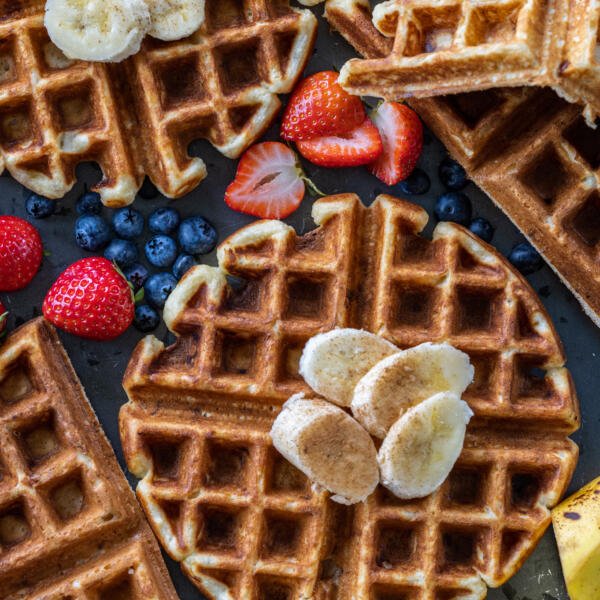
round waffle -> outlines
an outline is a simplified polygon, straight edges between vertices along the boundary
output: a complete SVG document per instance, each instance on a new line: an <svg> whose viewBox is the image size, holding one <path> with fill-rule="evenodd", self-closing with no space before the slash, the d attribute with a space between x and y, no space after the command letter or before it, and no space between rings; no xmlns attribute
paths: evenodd
<svg viewBox="0 0 600 600"><path fill-rule="evenodd" d="M200 265L186 274L168 301L164 318L179 339L168 348L151 336L144 339L135 351L123 382L130 400L120 411L121 436L128 466L139 480L137 494L162 545L204 593L215 599L263 598L416 599L484 598L487 585L498 586L516 571L549 524L549 511L567 487L577 459L577 448L566 436L579 426L577 401L558 338L541 303L524 279L494 250L457 224L439 223L430 242L420 234L428 219L423 208L383 195L367 210L353 194L325 198L314 204L313 218L320 227L300 238L283 222L263 221L245 227L220 245L218 269ZM444 486L423 501L401 501L380 487L365 503L351 508L334 504L273 449L268 432L281 404L294 393L309 391L298 373L299 354L309 337L338 326L369 329L402 347L443 339L469 354L475 369L475 380L463 395L475 413L461 457Z"/></svg>

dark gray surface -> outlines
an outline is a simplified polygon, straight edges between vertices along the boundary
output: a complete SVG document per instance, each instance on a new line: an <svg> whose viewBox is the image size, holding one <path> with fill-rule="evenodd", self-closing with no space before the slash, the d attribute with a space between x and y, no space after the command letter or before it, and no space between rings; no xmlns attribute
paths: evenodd
<svg viewBox="0 0 600 600"><path fill-rule="evenodd" d="M600 404L596 398L600 383L600 371L596 354L600 349L600 332L584 314L573 297L548 267L528 278L547 308L564 343L570 368L577 386L583 415L583 427L574 437L581 447L581 458L571 489L576 489L600 473L600 444L595 443L600 429ZM122 464L123 460L118 434L117 418L119 407L127 400L121 386L121 379L133 348L142 336L132 328L115 342L94 343L61 333L61 337ZM47 255L40 272L26 290L12 294L2 294L1 299L10 311L9 328L40 314L43 297L55 278L70 264L85 255L74 243L73 228L76 217L74 206L85 182L94 182L94 168L83 165L79 184L61 203L64 213L35 223L41 231ZM223 202L224 190L233 177L236 163L221 157L207 142L199 142L194 149L207 163L209 176L194 192L172 204L185 215L200 214L210 219L217 229L221 240L252 219L231 211ZM502 589L490 590L489 600L567 600L554 540L549 531L520 572ZM379 192L396 192L368 174L365 169L327 170L305 165L307 173L325 193L356 192L369 204ZM474 215L488 218L496 228L493 244L505 255L515 243L524 240L517 230L483 193L471 185L465 190L473 202ZM317 48L308 68L308 72L340 67L352 53L347 45L321 21ZM437 167L445 152L441 145L428 134L420 165L432 178L432 187L427 195L409 198L427 209L431 216L435 198L443 191L437 177ZM8 176L0 179L0 214L14 214L28 219L23 206L27 192ZM169 560L169 567L182 600L200 599L200 594L181 574L177 566ZM302 233L314 227L310 216L312 199L307 197L302 206L288 221ZM158 206L168 204L166 199L158 197L150 201L139 198L134 206L146 214ZM155 335L164 340L167 332L162 325ZM277 124L266 137L276 140ZM204 258L207 264L215 264L214 253ZM431 232L434 217L426 232ZM105 209L105 217L112 213Z"/></svg>

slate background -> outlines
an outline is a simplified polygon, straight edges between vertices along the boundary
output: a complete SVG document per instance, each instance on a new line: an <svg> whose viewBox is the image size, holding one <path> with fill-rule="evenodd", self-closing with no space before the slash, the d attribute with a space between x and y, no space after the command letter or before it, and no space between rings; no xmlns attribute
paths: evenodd
<svg viewBox="0 0 600 600"><path fill-rule="evenodd" d="M584 314L577 302L548 266L527 278L540 295L564 343L570 369L576 382L583 415L583 427L574 437L581 449L581 458L570 490L575 490L600 473L600 445L596 442L600 431L600 405L597 401L597 392L600 388L600 372L597 354L600 350L600 332ZM61 337L94 407L124 467L118 433L117 417L119 408L126 400L121 381L129 356L142 335L132 328L116 341L105 343L85 341L61 332ZM74 206L86 183L90 184L98 178L97 169L90 165L81 165L78 184L61 202L60 214L34 223L41 231L47 253L42 269L28 288L18 293L1 295L2 300L10 312L9 324L10 328L40 314L43 297L55 278L70 264L85 254L74 243L73 228L76 217ZM184 216L200 213L216 226L221 240L253 219L232 211L222 202L225 189L234 176L236 163L223 157L206 142L194 143L193 152L203 157L207 164L209 176L196 190L173 203ZM553 534L549 531L519 573L503 587L489 592L489 600L568 600L562 577ZM327 170L305 164L306 171L320 189L329 194L354 191L368 204L381 192L395 193L395 189L387 187L363 169ZM474 215L489 219L496 229L493 245L506 255L515 243L523 240L523 236L483 193L471 183L465 190L473 202ZM307 69L308 73L333 68L338 70L352 54L350 47L321 20L316 49ZM444 147L427 132L425 148L419 165L431 176L432 186L428 194L408 198L427 209L432 218L425 233L430 233L434 226L433 209L436 197L444 191L437 177L437 166L445 154ZM0 180L0 214L13 214L31 220L25 213L24 205L28 192L6 174ZM199 599L201 595L180 572L176 564L166 559L181 600ZM310 214L313 198L307 197L300 209L287 221L301 233L314 227ZM136 199L135 207L147 215L155 208L168 203L167 199L159 196L152 200ZM267 133L266 139L277 139L278 122ZM155 334L166 342L168 333L162 324ZM204 257L206 264L216 264L215 253ZM322 15L322 8L314 8L315 13ZM110 217L111 211L105 210L105 216Z"/></svg>

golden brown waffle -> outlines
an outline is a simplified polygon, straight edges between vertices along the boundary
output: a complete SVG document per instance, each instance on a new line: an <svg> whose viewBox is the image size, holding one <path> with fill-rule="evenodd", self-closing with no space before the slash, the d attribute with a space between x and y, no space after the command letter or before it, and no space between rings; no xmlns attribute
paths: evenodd
<svg viewBox="0 0 600 600"><path fill-rule="evenodd" d="M380 196L369 210L352 194L320 199L312 210L318 228L300 238L284 223L265 221L246 226L223 243L218 252L220 268L197 267L186 275L168 301L164 317L178 341L169 348L149 336L135 350L123 383L131 401L121 409L120 428L128 468L140 479L136 493L165 549L209 598L354 599L394 599L484 598L487 585L499 585L515 572L549 524L549 508L560 499L576 464L577 448L566 436L579 426L577 401L558 338L536 294L497 252L456 224L438 224L431 242L420 235L428 217L422 208L388 196ZM465 449L447 483L429 498L414 502L400 501L380 488L365 504L347 508L331 501L273 449L268 432L280 406L293 393L309 390L297 372L300 352L310 336L337 327L364 327L405 348L426 341L447 341L470 354L477 376L464 396L476 414L470 425Z"/></svg>
<svg viewBox="0 0 600 600"><path fill-rule="evenodd" d="M101 194L104 203L114 207L132 202L146 172L162 193L175 198L190 191L207 175L203 160L190 156L187 149L193 140L205 138L228 157L237 157L267 129L281 105L276 94L290 92L312 51L317 21L310 11L289 8L287 0L207 0L205 25L190 38L168 43L147 39L138 55L119 65L69 61L50 41L43 25L43 0L0 0L0 161L17 180L34 191L52 198L60 198L74 185L76 164L92 160L102 168L103 179L93 188Z"/></svg>
<svg viewBox="0 0 600 600"><path fill-rule="evenodd" d="M600 57L597 50L600 31L600 8L595 0L496 0L389 0L376 7L373 18L377 27L384 35L393 39L392 51L374 59L350 61L341 71L340 81L350 92L395 100L416 97L426 97L494 88L531 85L556 87L559 93L572 101L586 104L590 122L600 111Z"/></svg>
<svg viewBox="0 0 600 600"><path fill-rule="evenodd" d="M600 248L600 129L587 126L577 107L568 105L548 89L521 88L515 89L504 88L429 99L414 99L411 103L435 134L464 166L473 180L495 201L541 252L578 299L586 312L596 324L600 326L600 275L597 268ZM329 21L357 50L370 57L384 56L390 47L390 41L377 32L371 21L369 5L357 0L328 0L326 13ZM354 25L359 20L360 28Z"/></svg>
<svg viewBox="0 0 600 600"><path fill-rule="evenodd" d="M0 349L0 598L8 600L115 600L120 597L135 600L177 600L154 537L143 516L53 328L40 318L25 325L10 335Z"/></svg>

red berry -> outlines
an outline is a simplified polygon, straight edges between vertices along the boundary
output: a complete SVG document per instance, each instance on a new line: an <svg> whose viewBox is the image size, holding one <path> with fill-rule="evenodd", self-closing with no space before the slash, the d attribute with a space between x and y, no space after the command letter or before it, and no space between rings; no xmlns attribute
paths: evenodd
<svg viewBox="0 0 600 600"><path fill-rule="evenodd" d="M15 291L23 288L28 285L38 271L41 264L43 252L41 237L37 229L25 220L12 216L0 216L0 291Z"/></svg>
<svg viewBox="0 0 600 600"><path fill-rule="evenodd" d="M382 181L389 185L394 185L409 176L416 165L421 154L423 143L423 131L421 121L415 112L405 105L393 102L385 102L373 113L372 118L380 133L383 144L383 153L370 167L371 172Z"/></svg>
<svg viewBox="0 0 600 600"><path fill-rule="evenodd" d="M287 217L298 208L304 196L305 188L294 152L281 142L264 142L252 146L242 157L239 163L235 179L228 187L225 194L225 202L233 210L266 219L279 219Z"/></svg>
<svg viewBox="0 0 600 600"><path fill-rule="evenodd" d="M125 278L108 259L99 257L83 258L70 266L58 277L47 294L43 304L43 315L54 325L70 333L86 338L98 340L110 340L122 334L132 322L134 315L134 303L131 289Z"/></svg>
<svg viewBox="0 0 600 600"><path fill-rule="evenodd" d="M297 142L298 149L305 158L316 165L327 167L352 167L372 163L383 151L382 141L377 129L370 120L366 119L363 123L353 130L345 134L315 138L315 139Z"/></svg>
<svg viewBox="0 0 600 600"><path fill-rule="evenodd" d="M366 114L361 99L348 93L337 83L338 73L331 71L324 71L310 76L303 80L294 90L284 113L281 128L281 137L286 140L295 141L346 133L358 127L366 118Z"/></svg>

